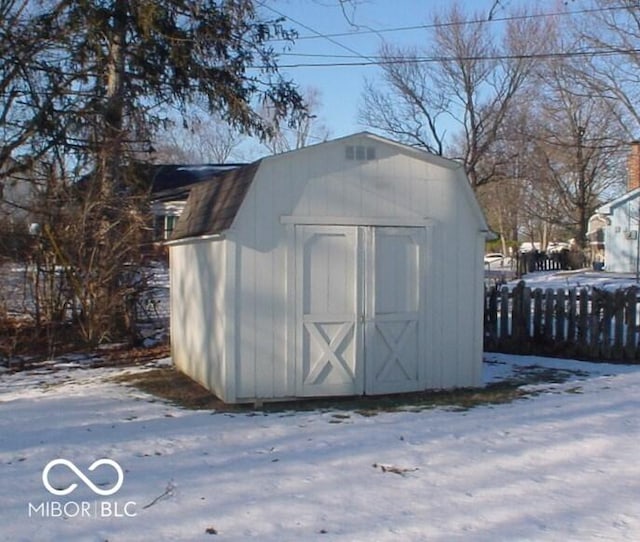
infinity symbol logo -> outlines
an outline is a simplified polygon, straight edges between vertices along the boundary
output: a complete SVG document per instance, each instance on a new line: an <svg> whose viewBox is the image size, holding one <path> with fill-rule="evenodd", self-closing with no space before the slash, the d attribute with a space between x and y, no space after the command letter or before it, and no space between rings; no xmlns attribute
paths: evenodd
<svg viewBox="0 0 640 542"><path fill-rule="evenodd" d="M118 479L115 485L109 489L102 489L98 487L72 462L66 459L59 459L51 460L45 467L42 473L42 480L45 487L51 494L62 496L70 494L78 487L78 483L73 483L66 488L62 489L56 489L50 483L48 478L50 470L57 465L64 465L77 475L80 480L95 493L102 496L109 496L115 494L122 486L124 479L124 474L122 469L118 463L110 459L100 459L95 461L87 470L92 471L103 465L109 465L117 472Z"/></svg>

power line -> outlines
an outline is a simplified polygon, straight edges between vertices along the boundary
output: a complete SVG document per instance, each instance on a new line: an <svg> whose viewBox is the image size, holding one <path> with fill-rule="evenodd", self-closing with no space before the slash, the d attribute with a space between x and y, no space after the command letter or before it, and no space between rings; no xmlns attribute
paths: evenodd
<svg viewBox="0 0 640 542"><path fill-rule="evenodd" d="M464 61L500 60L548 59L559 58L611 56L639 53L640 49L618 50L601 50L547 53L541 53L526 55L501 55L462 57L428 57L390 58L373 55L364 55L350 47L334 39L336 37L343 37L357 35L375 34L422 29L427 29L493 22L501 22L558 16L587 14L625 10L626 6L612 6L600 8L589 8L572 11L560 11L535 14L509 16L485 19L474 19L466 21L444 22L377 30L373 29L361 31L326 34L320 32L309 26L260 1L261 6L313 33L313 36L303 36L295 39L324 39L352 54L347 55L308 53L281 53L280 57L295 57L341 59L363 59L359 61L318 62L305 62L285 64L280 64L279 68L289 69L304 68L322 68L361 67L415 63L426 63Z"/></svg>
<svg viewBox="0 0 640 542"><path fill-rule="evenodd" d="M523 55L495 55L460 57L449 56L417 57L406 58L364 57L360 55L352 57L325 55L329 58L366 58L362 61L317 63L279 64L279 68L311 68L334 67L362 67L378 65L385 65L419 63L442 63L460 61L509 60L544 59L586 57L597 57L627 55L640 53L640 49L616 49L614 50L591 50L571 52L554 52Z"/></svg>
<svg viewBox="0 0 640 542"><path fill-rule="evenodd" d="M357 30L346 32L340 32L324 34L311 29L276 10L265 5L261 4L265 7L285 17L304 28L313 32L313 35L305 35L296 37L296 41L306 40L323 39L379 34L420 30L425 30L457 26L499 22L503 22L560 16L577 15L611 11L618 11L628 9L624 6L616 6L600 8L590 8L572 11L562 11L539 13L540 14L517 15L501 17L493 17L489 19L472 19L464 21L431 23L427 24L377 29ZM282 41L288 41L283 39L274 39L273 42ZM342 47L346 47L341 44L337 44Z"/></svg>
<svg viewBox="0 0 640 542"><path fill-rule="evenodd" d="M326 39L328 41L366 61L375 62L372 58L361 54L357 51L337 41L332 37L322 33L299 21L291 17L272 7L267 5L263 2L259 2L260 5L282 17L283 17L313 33L318 38Z"/></svg>

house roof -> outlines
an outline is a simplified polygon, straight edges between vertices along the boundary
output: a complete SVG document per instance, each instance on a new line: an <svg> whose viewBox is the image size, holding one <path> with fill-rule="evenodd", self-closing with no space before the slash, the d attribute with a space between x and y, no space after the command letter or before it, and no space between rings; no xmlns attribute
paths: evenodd
<svg viewBox="0 0 640 542"><path fill-rule="evenodd" d="M191 187L198 183L211 180L224 175L227 172L245 165L246 164L212 164L192 165L167 164L152 166L151 191L152 199L156 201L186 200Z"/></svg>
<svg viewBox="0 0 640 542"><path fill-rule="evenodd" d="M620 196L596 209L596 214L608 215L613 213L613 210L617 207L635 199L640 196L640 188L636 188L626 192Z"/></svg>
<svg viewBox="0 0 640 542"><path fill-rule="evenodd" d="M230 227L259 167L260 160L250 164L230 170L207 182L202 182L193 186L189 194L186 207L177 224L172 236L173 240L221 233Z"/></svg>

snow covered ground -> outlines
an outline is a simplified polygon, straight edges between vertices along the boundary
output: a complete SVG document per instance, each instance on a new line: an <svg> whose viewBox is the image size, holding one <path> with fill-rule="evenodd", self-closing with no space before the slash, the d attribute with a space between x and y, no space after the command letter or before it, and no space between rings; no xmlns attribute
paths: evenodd
<svg viewBox="0 0 640 542"><path fill-rule="evenodd" d="M593 287L602 289L613 290L635 286L640 289L640 284L636 280L635 274L625 273L610 273L601 271L579 270L573 270L569 271L547 272L535 272L527 274L523 278L527 286L534 288L548 289ZM511 284L517 284L518 280L514 280Z"/></svg>
<svg viewBox="0 0 640 542"><path fill-rule="evenodd" d="M54 366L16 373L0 370L0 540L15 541L255 541L530 541L640 540L640 366L594 364L565 360L486 354L485 382L500 382L536 368L560 370L571 377L561 384L545 383L527 387L527 397L505 404L480 406L467 410L452 407L381 413L371 416L344 409L240 413L185 410L113 380L113 376L146 368L87 368L86 358L69 356ZM635 278L588 272L526 275L528 286L547 288L592 285L607 288L627 287ZM103 464L89 469L95 461L107 458L123 469ZM73 484L78 486L69 494L59 495ZM51 463L59 459L71 461L68 465Z"/></svg>
<svg viewBox="0 0 640 542"><path fill-rule="evenodd" d="M634 285L640 289L640 284L633 273L611 273L604 271L594 271L586 269L550 272L534 272L526 274L520 279L515 278L515 268L506 263L503 267L496 265L485 270L485 277L487 285L493 285L495 281L508 281L507 286L514 287L520 280L524 280L528 287L546 289L594 287L602 289L615 290L619 288L627 288Z"/></svg>
<svg viewBox="0 0 640 542"><path fill-rule="evenodd" d="M0 539L10 541L263 541L543 541L640 540L640 367L612 365L491 354L485 364L487 382L500 381L533 365L579 372L562 384L543 383L529 388L531 395L507 404L478 406L469 410L443 408L382 413L372 416L341 410L232 413L184 410L110 379L114 374L139 369L80 368L72 363L56 371L0 372ZM44 488L43 469L54 459L67 459L96 487L109 492L120 479L115 468L105 464L90 472L88 467L99 458L110 458L123 468L122 487L111 496L99 496L65 464L52 467L46 479L54 491L63 491L75 482L78 488L62 497Z"/></svg>

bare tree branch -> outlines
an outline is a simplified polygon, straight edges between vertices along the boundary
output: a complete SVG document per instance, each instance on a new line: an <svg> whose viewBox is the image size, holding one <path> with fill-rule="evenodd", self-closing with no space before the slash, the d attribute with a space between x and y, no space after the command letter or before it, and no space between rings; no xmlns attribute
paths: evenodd
<svg viewBox="0 0 640 542"><path fill-rule="evenodd" d="M473 186L477 187L497 178L497 169L482 167L484 157L496 146L502 124L534 67L533 53L544 47L543 28L537 18L509 20L502 42L496 43L492 32L478 14L473 25L466 23L468 15L462 12L458 5L454 4L445 15L434 17L433 33L425 54L433 60L429 62L418 62L417 50L395 48L390 45L383 45L380 51L385 90L380 90L370 82L366 87L360 114L361 122L395 136L404 135L403 140L438 154L444 154L462 161ZM445 147L444 119L452 120L461 127L462 137Z"/></svg>

